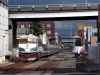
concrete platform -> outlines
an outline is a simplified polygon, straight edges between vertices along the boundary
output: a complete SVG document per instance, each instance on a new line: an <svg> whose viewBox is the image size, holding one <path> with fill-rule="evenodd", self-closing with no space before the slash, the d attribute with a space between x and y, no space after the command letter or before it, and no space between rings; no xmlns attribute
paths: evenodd
<svg viewBox="0 0 100 75"><path fill-rule="evenodd" d="M0 67L6 66L12 64L14 64L14 62L5 61L0 63Z"/></svg>

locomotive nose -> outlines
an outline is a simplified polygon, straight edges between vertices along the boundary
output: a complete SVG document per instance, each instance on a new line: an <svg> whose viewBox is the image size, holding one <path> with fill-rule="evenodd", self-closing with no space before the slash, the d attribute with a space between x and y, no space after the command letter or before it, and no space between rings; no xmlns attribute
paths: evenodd
<svg viewBox="0 0 100 75"><path fill-rule="evenodd" d="M31 57L29 55L25 55L26 58Z"/></svg>

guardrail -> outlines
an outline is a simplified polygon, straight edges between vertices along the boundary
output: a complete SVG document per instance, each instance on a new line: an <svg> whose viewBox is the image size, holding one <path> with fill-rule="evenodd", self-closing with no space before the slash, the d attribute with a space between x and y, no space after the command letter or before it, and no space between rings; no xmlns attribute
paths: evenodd
<svg viewBox="0 0 100 75"><path fill-rule="evenodd" d="M9 5L9 8L46 8L59 7L59 8L66 7L82 7L80 6L85 7L94 6L98 6L99 3L86 3L88 4L84 3L78 3L74 4L48 4L36 5Z"/></svg>

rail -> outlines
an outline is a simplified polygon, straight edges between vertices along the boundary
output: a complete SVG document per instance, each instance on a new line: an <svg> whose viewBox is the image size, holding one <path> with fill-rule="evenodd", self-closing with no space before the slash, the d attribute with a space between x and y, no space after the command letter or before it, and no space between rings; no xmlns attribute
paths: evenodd
<svg viewBox="0 0 100 75"><path fill-rule="evenodd" d="M60 8L65 7L82 7L80 6L85 7L94 6L98 6L99 3L77 3L75 4L48 4L36 5L9 5L9 8L51 8L56 7Z"/></svg>

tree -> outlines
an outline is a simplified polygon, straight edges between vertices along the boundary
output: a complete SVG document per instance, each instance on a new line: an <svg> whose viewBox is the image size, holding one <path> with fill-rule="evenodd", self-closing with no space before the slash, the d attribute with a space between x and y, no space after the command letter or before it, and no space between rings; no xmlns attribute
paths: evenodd
<svg viewBox="0 0 100 75"><path fill-rule="evenodd" d="M30 25L28 33L31 34L36 35L34 36L39 36L41 34L42 35L44 33L43 28L39 21L33 21Z"/></svg>
<svg viewBox="0 0 100 75"><path fill-rule="evenodd" d="M62 38L61 40L61 36L58 36L58 42L61 42Z"/></svg>

